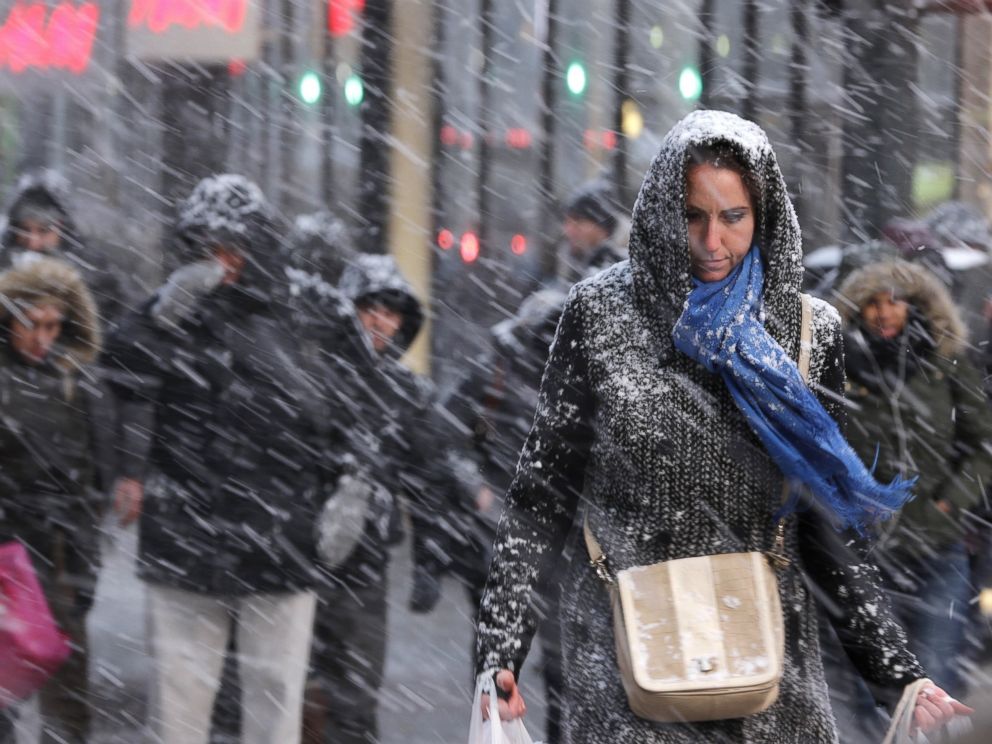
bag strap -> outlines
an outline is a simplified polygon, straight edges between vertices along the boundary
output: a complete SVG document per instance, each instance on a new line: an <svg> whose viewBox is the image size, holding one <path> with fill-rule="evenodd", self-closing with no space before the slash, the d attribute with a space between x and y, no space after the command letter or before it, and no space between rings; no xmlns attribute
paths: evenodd
<svg viewBox="0 0 992 744"><path fill-rule="evenodd" d="M812 303L809 295L801 292L801 332L797 366L804 381L808 383L811 363L812 341ZM584 521L584 538L591 565L595 568L598 577L610 586L614 580L608 569L607 559L589 526L587 515ZM784 552L785 533L784 528L784 519L778 519L775 530L774 548L767 554L777 568L784 568L790 563ZM789 483L783 483L782 498L783 504L789 499Z"/></svg>
<svg viewBox="0 0 992 744"><path fill-rule="evenodd" d="M802 312L801 317L801 326L800 345L797 363L800 374L805 382L809 382L812 345L812 305L810 296L804 292L800 294Z"/></svg>
<svg viewBox="0 0 992 744"><path fill-rule="evenodd" d="M934 683L924 678L915 681L906 686L898 704L892 716L890 726L882 744L911 744L915 739L911 737L911 733L916 700L923 688Z"/></svg>

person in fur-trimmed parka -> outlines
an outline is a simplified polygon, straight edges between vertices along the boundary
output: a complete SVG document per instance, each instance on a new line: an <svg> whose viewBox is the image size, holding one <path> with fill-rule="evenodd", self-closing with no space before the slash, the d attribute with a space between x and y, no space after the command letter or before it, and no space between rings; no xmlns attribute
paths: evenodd
<svg viewBox="0 0 992 744"><path fill-rule="evenodd" d="M526 657L535 625L531 596L561 549L580 499L586 503L589 524L613 571L691 556L770 549L782 494L783 472L725 381L752 368L765 386L775 384L773 374L788 380L804 415L816 413L824 434L840 447L838 399L843 389L842 344L837 313L825 303L813 300L810 389L803 384L796 366L801 328L801 241L798 223L773 152L761 128L731 114L698 110L673 127L646 176L633 213L629 260L576 285L570 292L544 374L536 417L507 497L478 624L480 674L494 673L509 699L498 703L503 717L521 716L524 705L515 681ZM784 672L776 702L763 712L747 717L698 723L660 724L639 718L630 710L617 666L609 592L580 550L575 553L561 593L564 677L563 740L571 744L736 742L829 743L838 741L819 656L815 602L806 578L831 600L841 641L882 702L897 701L907 683L926 675L907 647L905 634L893 618L873 566L850 548L832 524L850 507L859 518L871 512L865 504L824 490L805 510L786 518L784 551L791 563L778 574L785 632ZM697 294L726 286L737 297L736 281L743 276L758 278L744 295L750 304L721 322L694 326ZM905 483L877 484L859 463L846 459L828 475L897 504L905 500ZM695 169L710 168L717 180L730 176L741 194L728 204L692 181ZM951 716L951 704L937 691L942 708L917 700L917 720L930 727ZM746 223L752 225L731 271L720 240ZM720 147L738 167L701 161L689 168L691 151ZM757 362L742 355L759 339L762 345ZM753 399L773 422L777 413L756 394ZM817 442L802 440L803 452L816 451ZM723 339L737 340L711 349L702 345Z"/></svg>
<svg viewBox="0 0 992 744"><path fill-rule="evenodd" d="M96 241L83 235L75 218L70 184L63 174L51 169L39 169L26 172L19 178L11 196L5 223L0 231L0 267L5 268L18 265L26 257L46 256L63 260L79 271L96 302L102 326L111 327L125 312L130 294L119 269L111 264Z"/></svg>
<svg viewBox="0 0 992 744"><path fill-rule="evenodd" d="M877 461L876 473L882 478L898 475L916 476L915 498L902 509L897 520L883 531L878 559L893 585L896 608L910 632L912 646L935 680L945 688L960 693L955 664L963 642L963 619L971 593L962 512L977 506L992 472L988 443L992 438L992 417L988 411L980 373L968 358L965 326L946 289L937 278L919 266L900 261L888 261L868 266L852 274L841 287L836 302L844 321L848 397L855 405L849 418L848 439L866 462Z"/></svg>
<svg viewBox="0 0 992 744"><path fill-rule="evenodd" d="M16 539L26 546L55 619L72 640L73 654L39 692L45 744L56 741L83 742L88 734L91 713L88 695L87 668L88 649L85 620L95 595L99 561L100 518L114 463L113 420L99 372L92 364L101 344L96 305L79 272L64 262L40 256L0 274L0 520L0 544ZM11 743L10 713L0 709L0 742Z"/></svg>

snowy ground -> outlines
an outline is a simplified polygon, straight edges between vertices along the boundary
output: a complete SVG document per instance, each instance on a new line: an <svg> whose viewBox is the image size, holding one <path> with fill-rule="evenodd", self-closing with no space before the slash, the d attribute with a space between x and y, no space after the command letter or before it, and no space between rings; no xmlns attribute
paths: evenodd
<svg viewBox="0 0 992 744"><path fill-rule="evenodd" d="M406 610L410 570L407 544L396 548L391 574L390 643L380 712L381 744L458 744L466 740L470 710L469 653L471 641L470 608L465 593L453 580L445 584L444 597L435 612L428 616L413 615ZM115 540L105 553L105 570L100 583L96 605L90 616L91 678L100 702L101 714L91 744L138 744L142 739L149 662L145 652L144 588L134 575L135 531L113 531ZM535 690L528 695L528 727L535 736L543 730L543 710ZM33 713L25 716L19 744L34 744L37 734L37 718Z"/></svg>

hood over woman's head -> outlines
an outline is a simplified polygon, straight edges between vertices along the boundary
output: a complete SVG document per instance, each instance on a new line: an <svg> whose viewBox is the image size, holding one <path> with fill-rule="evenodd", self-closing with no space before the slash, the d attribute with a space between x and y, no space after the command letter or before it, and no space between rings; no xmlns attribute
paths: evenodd
<svg viewBox="0 0 992 744"><path fill-rule="evenodd" d="M793 357L798 345L800 317L799 291L802 277L802 249L800 229L784 180L768 138L759 126L728 112L702 110L689 114L670 130L644 179L633 213L629 249L637 301L650 314L662 313L665 324L674 324L693 285L686 208L688 170L696 163L717 161L719 165L736 171L742 180L753 203L754 221L753 240L759 247L765 271L764 298L768 329Z"/></svg>

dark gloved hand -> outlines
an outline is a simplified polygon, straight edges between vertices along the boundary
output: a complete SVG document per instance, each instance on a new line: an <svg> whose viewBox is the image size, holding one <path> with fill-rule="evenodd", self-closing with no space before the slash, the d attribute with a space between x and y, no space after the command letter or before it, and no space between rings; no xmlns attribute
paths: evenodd
<svg viewBox="0 0 992 744"><path fill-rule="evenodd" d="M423 566L418 566L414 569L413 586L409 601L409 609L415 613L429 613L435 608L441 596L441 586L440 577Z"/></svg>

